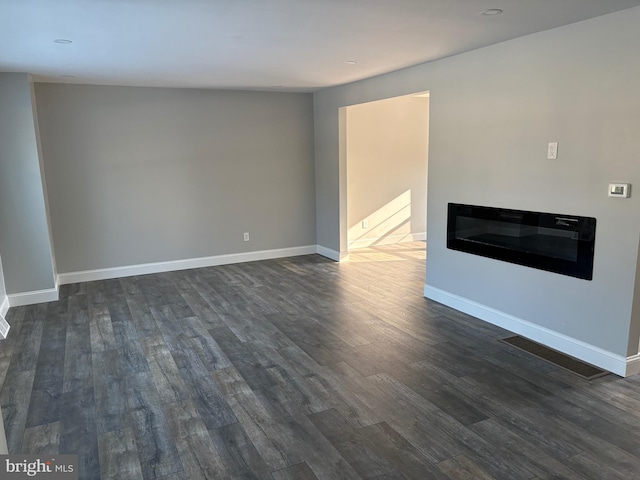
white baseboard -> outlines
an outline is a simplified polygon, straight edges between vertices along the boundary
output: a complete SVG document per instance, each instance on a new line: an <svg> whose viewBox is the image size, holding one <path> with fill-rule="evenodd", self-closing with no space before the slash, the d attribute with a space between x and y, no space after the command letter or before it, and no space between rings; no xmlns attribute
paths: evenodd
<svg viewBox="0 0 640 480"><path fill-rule="evenodd" d="M0 303L0 338L5 339L10 329L10 325L8 323L5 318L7 312L9 308L9 301L7 296L5 296Z"/></svg>
<svg viewBox="0 0 640 480"><path fill-rule="evenodd" d="M0 303L0 316L4 317L6 314L10 306L9 304L9 300L7 296L4 296L4 297Z"/></svg>
<svg viewBox="0 0 640 480"><path fill-rule="evenodd" d="M58 281L60 285L83 282L116 278L198 268L246 262L303 255L314 254L317 250L315 245L278 249L249 252L171 261L142 264L93 270L62 273L58 274Z"/></svg>
<svg viewBox="0 0 640 480"><path fill-rule="evenodd" d="M28 292L24 292L8 295L9 305L11 307L21 306L56 301L58 300L58 288L48 289Z"/></svg>
<svg viewBox="0 0 640 480"><path fill-rule="evenodd" d="M628 358L605 350L598 347L505 313L470 300L425 284L424 291L424 296L430 299L525 337L559 351L577 358L603 369L624 377L634 374L629 372L640 373L640 355L635 355Z"/></svg>
<svg viewBox="0 0 640 480"><path fill-rule="evenodd" d="M338 262L348 261L348 256L349 258L348 252L340 252L324 247L320 245L316 245L316 253L320 255L335 261Z"/></svg>
<svg viewBox="0 0 640 480"><path fill-rule="evenodd" d="M349 249L354 249L365 248L373 246L387 245L420 241L426 241L426 232L420 233L412 233L379 237L373 237L357 239L349 243Z"/></svg>
<svg viewBox="0 0 640 480"><path fill-rule="evenodd" d="M630 376L640 374L640 353L626 358L626 374L623 376Z"/></svg>
<svg viewBox="0 0 640 480"><path fill-rule="evenodd" d="M9 324L4 317L4 316L0 315L0 338L2 339L6 339L9 331L10 330L10 326Z"/></svg>

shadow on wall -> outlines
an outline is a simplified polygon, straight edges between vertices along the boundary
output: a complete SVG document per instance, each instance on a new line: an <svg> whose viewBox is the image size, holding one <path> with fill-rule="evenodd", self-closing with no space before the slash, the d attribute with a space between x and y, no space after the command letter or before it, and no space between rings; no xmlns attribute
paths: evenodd
<svg viewBox="0 0 640 480"><path fill-rule="evenodd" d="M348 235L349 249L364 248L376 245L381 245L413 241L414 237L411 224L412 207L411 202L411 189L404 192L375 211L365 217L353 219L353 224L349 226Z"/></svg>

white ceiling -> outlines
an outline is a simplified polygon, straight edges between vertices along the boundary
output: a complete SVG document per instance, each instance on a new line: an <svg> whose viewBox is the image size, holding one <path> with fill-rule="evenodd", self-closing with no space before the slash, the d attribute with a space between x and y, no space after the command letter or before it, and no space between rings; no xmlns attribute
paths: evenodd
<svg viewBox="0 0 640 480"><path fill-rule="evenodd" d="M640 5L640 0L0 0L0 71L33 72L37 80L99 84L304 91L309 91L349 82L612 12ZM482 16L479 12L491 8L504 9L502 16ZM54 43L54 39L68 39L74 42L67 45ZM358 61L354 66L345 61Z"/></svg>

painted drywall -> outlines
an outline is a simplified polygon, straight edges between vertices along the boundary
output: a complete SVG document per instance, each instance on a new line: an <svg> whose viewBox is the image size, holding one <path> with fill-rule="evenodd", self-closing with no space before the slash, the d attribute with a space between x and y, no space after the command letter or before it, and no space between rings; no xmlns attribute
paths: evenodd
<svg viewBox="0 0 640 480"><path fill-rule="evenodd" d="M60 273L117 267L315 244L315 212L312 96L308 94L243 92L49 84L36 84L37 106L57 266ZM250 232L250 242L243 242L243 232Z"/></svg>
<svg viewBox="0 0 640 480"><path fill-rule="evenodd" d="M348 249L423 239L426 231L428 135L428 96L404 96L348 107L346 113L347 199ZM367 222L367 228L363 228L363 221Z"/></svg>
<svg viewBox="0 0 640 480"><path fill-rule="evenodd" d="M638 338L631 339L632 324L640 320L631 314L640 227L640 194L627 199L607 198L607 183L617 180L640 185L640 96L637 91L640 66L633 45L640 43L640 7L524 37L475 51L314 94L315 120L318 244L336 250L347 234L340 229L341 172L345 171L339 148L340 107L421 91L430 91L430 143L429 154L427 260L426 284L620 356L637 353ZM586 281L446 249L446 203L456 202L597 217L594 281ZM546 159L547 142L559 141L559 157L554 162Z"/></svg>
<svg viewBox="0 0 640 480"><path fill-rule="evenodd" d="M636 273L634 287L634 293L632 302L632 318L630 328L628 344L627 350L629 355L633 355L635 352L640 353L640 240L639 238L638 247L638 253L636 267Z"/></svg>
<svg viewBox="0 0 640 480"><path fill-rule="evenodd" d="M53 233L52 229L47 187L41 143L39 124L37 109L37 103L35 95L35 84L30 81L30 91L34 121L34 125L41 177L41 181L44 195L44 203L47 222L47 228L49 239L49 248L51 256L51 261L53 269L54 277L57 277L57 267L53 245Z"/></svg>
<svg viewBox="0 0 640 480"><path fill-rule="evenodd" d="M0 73L0 253L2 257L6 292L10 294L55 289L54 271L40 164L38 142L31 91L32 86L28 74Z"/></svg>

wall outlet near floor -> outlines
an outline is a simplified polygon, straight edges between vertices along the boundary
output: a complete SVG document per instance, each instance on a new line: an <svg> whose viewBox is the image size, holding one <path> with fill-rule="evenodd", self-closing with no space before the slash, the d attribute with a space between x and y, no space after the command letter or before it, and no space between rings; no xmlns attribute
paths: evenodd
<svg viewBox="0 0 640 480"><path fill-rule="evenodd" d="M244 241L247 242L251 239L250 238L249 232L245 232L243 235Z"/></svg>
<svg viewBox="0 0 640 480"><path fill-rule="evenodd" d="M362 229L368 229L369 227L369 225L368 220L362 220Z"/></svg>

